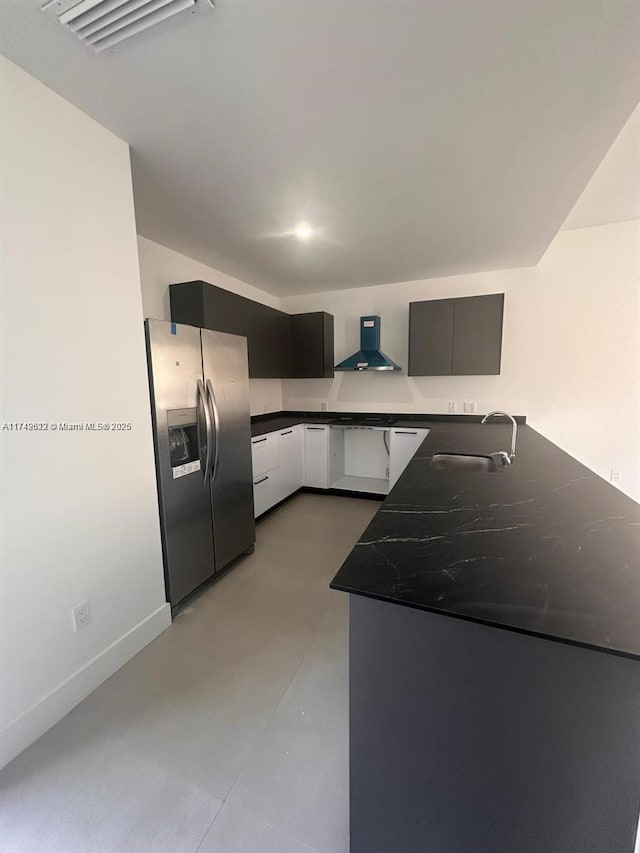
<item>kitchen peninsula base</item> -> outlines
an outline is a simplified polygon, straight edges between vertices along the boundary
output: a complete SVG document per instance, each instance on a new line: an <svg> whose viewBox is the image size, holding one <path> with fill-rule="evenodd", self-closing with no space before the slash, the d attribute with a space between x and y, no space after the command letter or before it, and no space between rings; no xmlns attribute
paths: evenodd
<svg viewBox="0 0 640 853"><path fill-rule="evenodd" d="M640 667L637 660L356 595L350 595L350 729L351 853L564 853L633 853L640 801Z"/></svg>

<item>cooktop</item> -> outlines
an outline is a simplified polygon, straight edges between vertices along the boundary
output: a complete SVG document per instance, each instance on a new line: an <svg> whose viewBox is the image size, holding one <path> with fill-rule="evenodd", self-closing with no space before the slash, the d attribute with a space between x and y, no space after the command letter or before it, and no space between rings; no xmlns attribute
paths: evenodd
<svg viewBox="0 0 640 853"><path fill-rule="evenodd" d="M382 426L391 426L396 422L397 418L390 415L383 414L377 415L364 415L358 416L351 415L332 419L330 423L337 425L359 425Z"/></svg>

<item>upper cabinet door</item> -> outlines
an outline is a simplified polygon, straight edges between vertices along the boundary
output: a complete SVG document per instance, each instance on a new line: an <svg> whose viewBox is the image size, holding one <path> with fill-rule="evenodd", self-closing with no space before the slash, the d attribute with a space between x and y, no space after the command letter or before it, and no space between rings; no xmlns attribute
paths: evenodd
<svg viewBox="0 0 640 853"><path fill-rule="evenodd" d="M488 375L500 373L501 359L504 294L491 294L472 297L457 298L410 303L409 342L409 375L419 376L440 375Z"/></svg>
<svg viewBox="0 0 640 853"><path fill-rule="evenodd" d="M250 300L246 300L245 310L246 326L246 334L248 342L249 374L251 378L279 378L276 351L275 309Z"/></svg>
<svg viewBox="0 0 640 853"><path fill-rule="evenodd" d="M275 376L278 378L289 378L292 374L292 340L291 318L288 314L274 310L273 317L274 348L275 356Z"/></svg>
<svg viewBox="0 0 640 853"><path fill-rule="evenodd" d="M420 376L429 375L448 375L452 374L453 353L454 299L444 299L410 303L409 338L409 363L408 374Z"/></svg>
<svg viewBox="0 0 640 853"><path fill-rule="evenodd" d="M324 312L312 312L303 314L295 314L290 317L291 324L292 376L296 378L332 378L334 374L333 366L334 362L334 339L333 316Z"/></svg>
<svg viewBox="0 0 640 853"><path fill-rule="evenodd" d="M455 299L453 346L453 362L452 373L456 375L485 375L500 374L503 318L504 294L492 294L479 296Z"/></svg>

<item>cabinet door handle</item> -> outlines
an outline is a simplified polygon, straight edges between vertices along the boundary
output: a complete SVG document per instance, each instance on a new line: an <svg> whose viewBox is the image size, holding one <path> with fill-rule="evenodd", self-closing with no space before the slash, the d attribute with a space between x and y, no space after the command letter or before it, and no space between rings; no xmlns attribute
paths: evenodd
<svg viewBox="0 0 640 853"><path fill-rule="evenodd" d="M253 440L252 439L252 444L255 444L266 441L267 439L266 435L265 437Z"/></svg>
<svg viewBox="0 0 640 853"><path fill-rule="evenodd" d="M283 432L279 435L283 436L287 435L292 434L293 430L289 430L285 432Z"/></svg>
<svg viewBox="0 0 640 853"><path fill-rule="evenodd" d="M400 435L417 435L417 431L409 431L395 430L395 434Z"/></svg>
<svg viewBox="0 0 640 853"><path fill-rule="evenodd" d="M309 426L305 428L308 430L312 430L323 431L327 428L323 427L313 427Z"/></svg>
<svg viewBox="0 0 640 853"><path fill-rule="evenodd" d="M263 477L263 478L256 481L254 481L254 485L257 485L262 483L269 479L269 476L267 475Z"/></svg>

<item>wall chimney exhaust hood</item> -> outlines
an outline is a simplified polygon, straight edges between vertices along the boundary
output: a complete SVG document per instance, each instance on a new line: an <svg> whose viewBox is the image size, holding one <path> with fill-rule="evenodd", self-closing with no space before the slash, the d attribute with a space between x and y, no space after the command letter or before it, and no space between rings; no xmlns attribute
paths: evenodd
<svg viewBox="0 0 640 853"><path fill-rule="evenodd" d="M360 341L361 349L335 366L334 370L341 371L362 371L366 370L391 371L398 371L402 369L380 350L380 326L381 322L379 316L362 316L360 320Z"/></svg>

